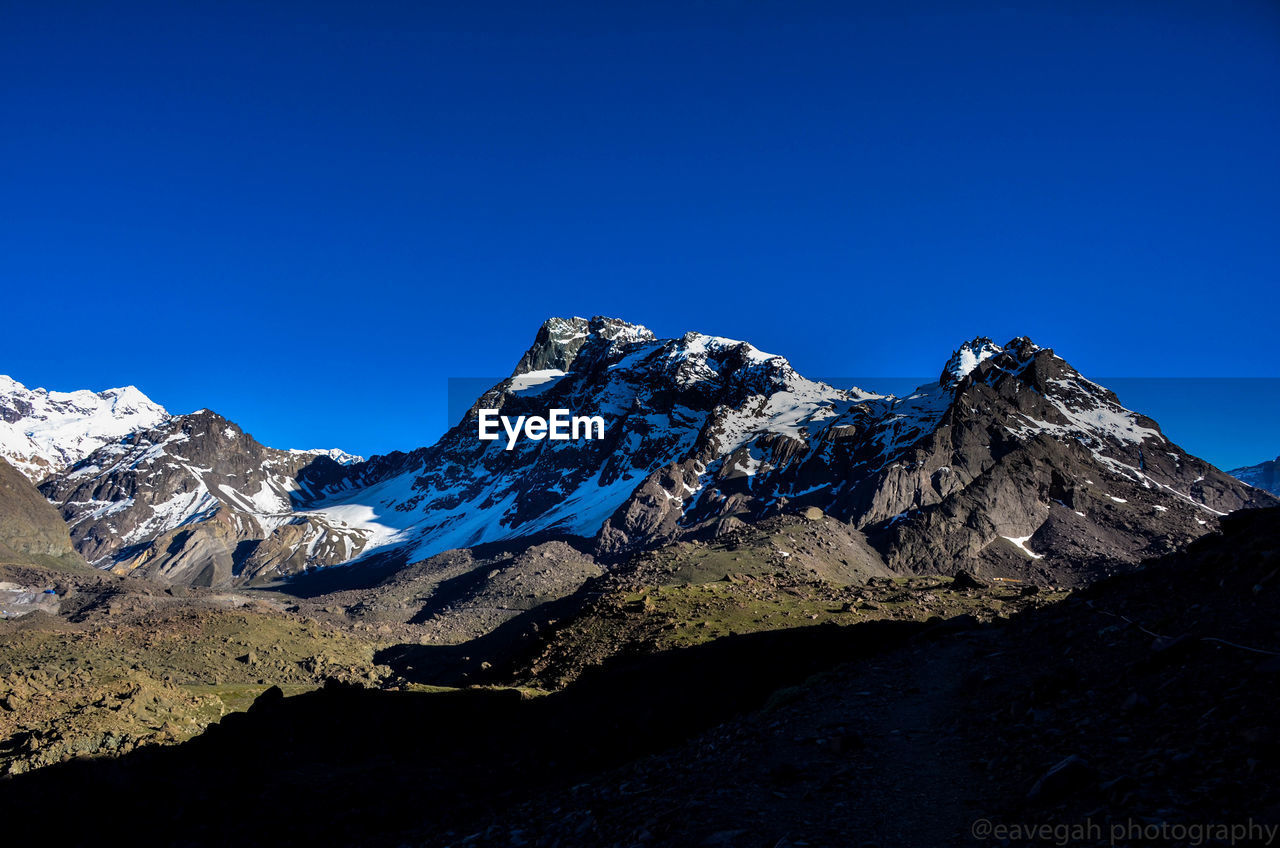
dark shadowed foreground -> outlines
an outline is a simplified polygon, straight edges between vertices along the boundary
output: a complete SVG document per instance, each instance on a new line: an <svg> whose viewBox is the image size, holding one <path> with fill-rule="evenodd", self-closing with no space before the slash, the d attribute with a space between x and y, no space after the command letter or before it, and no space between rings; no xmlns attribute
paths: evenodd
<svg viewBox="0 0 1280 848"><path fill-rule="evenodd" d="M557 694L527 699L514 692L474 690L453 694L377 692L335 687L292 698L270 697L180 747L141 749L121 759L70 762L0 781L9 836L67 843L253 844L716 845L736 846L1001 844L1053 844L1008 827L1061 827L1073 842L1128 845L1189 844L1189 826L1280 823L1280 742L1274 717L1280 686L1280 512L1241 513L1190 550L1073 595L1068 601L999 624L882 622L724 637L706 645L611 661Z"/></svg>

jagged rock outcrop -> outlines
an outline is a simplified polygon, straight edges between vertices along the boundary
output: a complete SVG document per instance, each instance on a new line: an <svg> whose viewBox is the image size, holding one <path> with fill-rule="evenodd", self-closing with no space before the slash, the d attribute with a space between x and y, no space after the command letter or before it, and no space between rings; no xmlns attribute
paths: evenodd
<svg viewBox="0 0 1280 848"><path fill-rule="evenodd" d="M1082 377L1052 351L1018 338L1002 348L980 337L954 353L938 382L905 398L857 397L788 377L742 407L714 412L691 456L699 473L697 483L668 469L650 477L605 525L598 538L606 551L642 547L658 528L691 535L730 515L748 519L812 504L863 529L895 570L951 573L971 562L993 574L1067 583L1179 548L1212 528L1223 513L1272 502L1166 440L1154 421L1123 408L1114 394ZM663 514L679 511L675 525Z"/></svg>
<svg viewBox="0 0 1280 848"><path fill-rule="evenodd" d="M596 337L614 341L653 341L654 335L645 328L616 319L599 317L589 320L577 317L567 318L550 318L539 328L533 344L516 366L515 375L551 370L565 371L569 368L578 353L591 337Z"/></svg>

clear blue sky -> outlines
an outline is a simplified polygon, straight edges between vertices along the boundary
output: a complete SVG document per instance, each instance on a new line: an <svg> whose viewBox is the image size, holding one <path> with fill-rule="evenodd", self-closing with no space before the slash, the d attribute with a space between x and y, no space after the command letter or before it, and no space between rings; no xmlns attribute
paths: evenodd
<svg viewBox="0 0 1280 848"><path fill-rule="evenodd" d="M615 314L673 336L691 328L749 340L811 374L933 374L963 338L1028 334L1094 376L1280 376L1274 332L1280 289L1280 6L1273 2L784 2L382 3L0 3L0 283L3 287L0 374L56 389L134 384L176 412L213 407L273 446L340 446L363 454L430 443L445 427L446 377L507 373L548 314Z"/></svg>

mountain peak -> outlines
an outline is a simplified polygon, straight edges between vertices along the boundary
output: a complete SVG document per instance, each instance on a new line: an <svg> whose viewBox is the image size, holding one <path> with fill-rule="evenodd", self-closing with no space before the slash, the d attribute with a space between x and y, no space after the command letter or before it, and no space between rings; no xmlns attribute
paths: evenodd
<svg viewBox="0 0 1280 848"><path fill-rule="evenodd" d="M642 325L633 324L614 318L599 316L588 319L575 316L568 318L552 317L543 323L537 333L533 344L520 360L512 376L516 376L535 371L554 370L567 371L580 350L593 337L611 341L631 342L656 340L654 334Z"/></svg>
<svg viewBox="0 0 1280 848"><path fill-rule="evenodd" d="M320 457L326 457L343 466L355 465L364 462L366 458L362 456L353 454L337 448L329 449L288 449L290 454Z"/></svg>
<svg viewBox="0 0 1280 848"><path fill-rule="evenodd" d="M978 336L960 346L947 362L939 379L939 384L945 386L955 385L984 361L1003 352L1004 348L994 343L992 339L984 336Z"/></svg>
<svg viewBox="0 0 1280 848"><path fill-rule="evenodd" d="M1013 339L1006 343L1003 348L1004 351L1014 353L1020 361L1027 359L1045 349L1036 344L1028 336L1021 336Z"/></svg>
<svg viewBox="0 0 1280 848"><path fill-rule="evenodd" d="M170 417L166 410L132 385L97 392L85 389L71 392L48 391L42 388L30 389L10 377L0 375L0 453L34 482L72 465L98 448L138 429L154 426Z"/></svg>

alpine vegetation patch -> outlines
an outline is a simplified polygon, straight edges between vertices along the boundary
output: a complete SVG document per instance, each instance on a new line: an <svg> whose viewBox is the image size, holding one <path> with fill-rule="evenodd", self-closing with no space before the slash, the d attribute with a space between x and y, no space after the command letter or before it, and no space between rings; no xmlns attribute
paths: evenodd
<svg viewBox="0 0 1280 848"><path fill-rule="evenodd" d="M567 409L549 409L549 418L536 415L511 417L500 415L498 409L479 409L478 414L478 439L486 441L498 440L504 430L507 438L505 450L511 451L521 436L536 441L544 439L558 440L604 439L605 423L603 416L575 416Z"/></svg>

